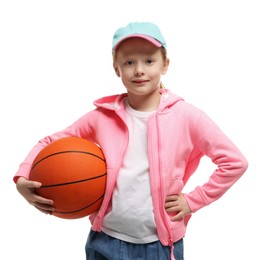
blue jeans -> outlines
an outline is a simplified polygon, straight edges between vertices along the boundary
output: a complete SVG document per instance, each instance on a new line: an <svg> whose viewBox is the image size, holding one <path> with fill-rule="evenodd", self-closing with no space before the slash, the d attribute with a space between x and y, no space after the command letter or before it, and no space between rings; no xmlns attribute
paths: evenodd
<svg viewBox="0 0 263 260"><path fill-rule="evenodd" d="M86 260L170 260L171 250L170 246L164 246L158 241L146 244L135 244L123 241L109 236L102 232L95 232L91 230L85 247L86 253ZM183 243L183 239L182 239L174 243L174 255L177 260L183 260L184 258L183 253L184 249Z"/></svg>

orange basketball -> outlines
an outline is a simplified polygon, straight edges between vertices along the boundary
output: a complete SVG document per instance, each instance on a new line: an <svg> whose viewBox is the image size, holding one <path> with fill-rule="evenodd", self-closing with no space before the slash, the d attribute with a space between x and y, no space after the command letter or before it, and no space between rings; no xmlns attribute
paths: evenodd
<svg viewBox="0 0 263 260"><path fill-rule="evenodd" d="M42 149L36 157L33 163L30 174L30 179L41 182L42 186L36 190L36 193L43 197L53 200L55 211L53 215L60 218L69 219L74 219L87 216L98 210L102 202L104 195L106 183L106 162L102 150L95 144L85 139L77 137L65 137L51 143Z"/></svg>

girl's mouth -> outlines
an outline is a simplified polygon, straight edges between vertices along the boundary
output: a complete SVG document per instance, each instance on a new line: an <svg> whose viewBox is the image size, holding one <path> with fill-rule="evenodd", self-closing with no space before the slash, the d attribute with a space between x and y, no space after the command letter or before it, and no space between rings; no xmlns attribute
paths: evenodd
<svg viewBox="0 0 263 260"><path fill-rule="evenodd" d="M148 82L148 80L134 80L133 83L140 84L142 84Z"/></svg>

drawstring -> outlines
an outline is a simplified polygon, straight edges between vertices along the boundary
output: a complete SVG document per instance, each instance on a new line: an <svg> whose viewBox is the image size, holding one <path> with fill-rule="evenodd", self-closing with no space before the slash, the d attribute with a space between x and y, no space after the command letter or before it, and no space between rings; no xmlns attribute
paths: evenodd
<svg viewBox="0 0 263 260"><path fill-rule="evenodd" d="M171 260L176 260L174 256L174 245L172 241L171 242L171 246L170 244L171 250Z"/></svg>

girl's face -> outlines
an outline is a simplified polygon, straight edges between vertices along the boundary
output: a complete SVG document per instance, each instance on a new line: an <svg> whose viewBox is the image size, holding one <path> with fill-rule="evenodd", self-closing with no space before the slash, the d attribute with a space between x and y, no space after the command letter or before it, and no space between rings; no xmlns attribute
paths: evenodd
<svg viewBox="0 0 263 260"><path fill-rule="evenodd" d="M163 54L162 49L155 46L148 41L144 39L140 38L130 38L121 43L117 49L115 53L114 62L114 68L117 76L121 77L123 83L127 90L129 99L133 98L146 97L150 97L154 95L159 98L159 92L161 76L166 73L169 64L169 60L164 58Z"/></svg>

